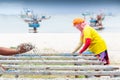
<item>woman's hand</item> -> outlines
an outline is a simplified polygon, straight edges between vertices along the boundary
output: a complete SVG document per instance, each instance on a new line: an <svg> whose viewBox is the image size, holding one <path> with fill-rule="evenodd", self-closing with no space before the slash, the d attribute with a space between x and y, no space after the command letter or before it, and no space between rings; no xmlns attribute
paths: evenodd
<svg viewBox="0 0 120 80"><path fill-rule="evenodd" d="M33 49L34 48L35 48L32 44L28 43L24 43L20 44L17 48L18 52L20 53L24 53L29 51Z"/></svg>

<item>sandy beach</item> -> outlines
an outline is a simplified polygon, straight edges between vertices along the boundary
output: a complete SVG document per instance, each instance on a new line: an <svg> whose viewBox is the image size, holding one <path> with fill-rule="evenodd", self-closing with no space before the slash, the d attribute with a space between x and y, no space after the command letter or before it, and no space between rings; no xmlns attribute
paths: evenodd
<svg viewBox="0 0 120 80"><path fill-rule="evenodd" d="M37 47L38 53L42 52L43 53L55 53L53 52L62 53L71 53L74 48L75 48L79 41L79 38L80 34L78 33L39 33L33 34L35 33L20 34L22 33L18 34L9 34L5 33L7 34L0 34L1 39L0 40L0 46L9 47L16 47L18 44L26 42L30 42L31 43ZM120 65L120 57L119 59L120 55L120 48L119 50L120 45L119 40L120 42L120 37L119 39L120 33L114 33L104 32L100 32L100 34L105 40L107 44L109 54L111 63L111 65Z"/></svg>

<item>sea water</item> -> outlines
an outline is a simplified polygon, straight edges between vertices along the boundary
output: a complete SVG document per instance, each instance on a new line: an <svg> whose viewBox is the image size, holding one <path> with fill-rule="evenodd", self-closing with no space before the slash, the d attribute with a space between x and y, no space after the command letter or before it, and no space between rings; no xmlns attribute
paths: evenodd
<svg viewBox="0 0 120 80"><path fill-rule="evenodd" d="M51 18L46 20L42 20L42 21L38 23L40 23L40 27L38 28L38 32L41 33L79 33L79 31L73 27L72 20L77 17L84 17L80 14L72 14L74 15L70 14L71 15L67 14L69 15L66 14L62 15L64 14L60 15L60 14L58 15L48 15L46 16L51 16ZM0 33L29 33L29 29L32 29L27 25L29 24L25 22L23 18L20 17L20 15L0 15ZM120 32L120 15L116 15L112 16L105 16L105 19L103 21L103 27L106 29L99 31L102 32ZM90 17L91 16L86 16L86 20L89 24ZM41 17L40 15L39 17Z"/></svg>

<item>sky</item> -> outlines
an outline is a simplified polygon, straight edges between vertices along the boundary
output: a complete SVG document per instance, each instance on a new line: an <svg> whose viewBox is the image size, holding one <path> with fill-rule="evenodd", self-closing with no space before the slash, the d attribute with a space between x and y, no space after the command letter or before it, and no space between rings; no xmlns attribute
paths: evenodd
<svg viewBox="0 0 120 80"><path fill-rule="evenodd" d="M120 11L119 12L120 7L119 2L120 4L120 0L0 0L0 14L19 14L22 9L25 8L29 8L33 9L37 13L54 14L76 14L89 11L94 12L102 11L106 12L119 13Z"/></svg>

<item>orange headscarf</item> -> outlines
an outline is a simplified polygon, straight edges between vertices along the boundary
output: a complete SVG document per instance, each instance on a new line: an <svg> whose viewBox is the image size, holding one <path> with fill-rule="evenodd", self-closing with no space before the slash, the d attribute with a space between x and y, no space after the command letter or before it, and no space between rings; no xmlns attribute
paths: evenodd
<svg viewBox="0 0 120 80"><path fill-rule="evenodd" d="M73 21L73 25L84 23L86 21L82 18L75 18Z"/></svg>

